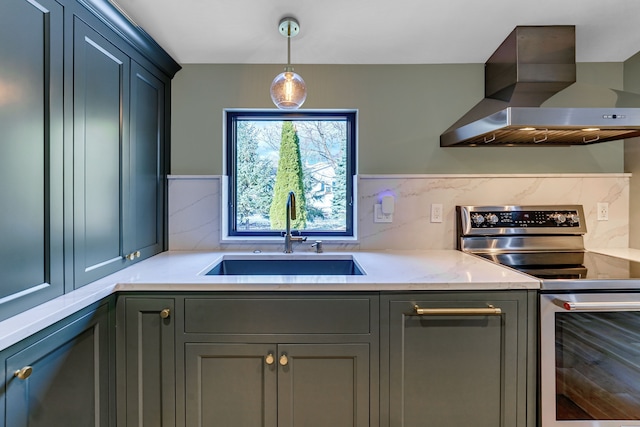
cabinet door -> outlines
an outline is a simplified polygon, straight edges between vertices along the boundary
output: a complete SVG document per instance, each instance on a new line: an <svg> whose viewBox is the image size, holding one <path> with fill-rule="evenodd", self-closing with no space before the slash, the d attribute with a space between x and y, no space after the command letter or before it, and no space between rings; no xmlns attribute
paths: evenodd
<svg viewBox="0 0 640 427"><path fill-rule="evenodd" d="M309 427L369 427L369 344L280 344L278 348L278 427L304 426Z"/></svg>
<svg viewBox="0 0 640 427"><path fill-rule="evenodd" d="M476 427L510 427L520 425L524 414L517 414L518 402L524 398L517 385L526 383L526 378L519 369L518 356L518 301L501 299L496 301L482 297L427 297L423 295L421 299L410 300L402 299L390 301L388 307L389 324L388 337L389 426L408 427L431 425L441 427L456 427L464 425L472 425ZM503 310L501 315L449 315L419 316L413 314L415 304L424 308L486 308L489 303Z"/></svg>
<svg viewBox="0 0 640 427"><path fill-rule="evenodd" d="M54 0L1 0L0 5L0 161L0 199L3 203L0 218L0 272L0 320L62 294L63 290L62 247L63 235L62 199L63 119L63 8Z"/></svg>
<svg viewBox="0 0 640 427"><path fill-rule="evenodd" d="M129 182L130 186L128 218L125 224L125 253L140 253L141 260L162 251L164 244L164 151L164 128L165 90L164 83L132 60L131 64L130 141L130 171Z"/></svg>
<svg viewBox="0 0 640 427"><path fill-rule="evenodd" d="M173 316L174 306L174 299L128 298L118 300L118 326L117 331L118 363L121 368L118 373L118 425L141 427L175 427L175 329Z"/></svg>
<svg viewBox="0 0 640 427"><path fill-rule="evenodd" d="M30 427L107 426L109 422L109 392L110 382L108 316L107 306L104 305L96 311L83 316L7 359L5 375L6 387L6 427ZM22 379L15 374L20 371L27 372L28 368L32 369L30 376Z"/></svg>
<svg viewBox="0 0 640 427"><path fill-rule="evenodd" d="M76 288L120 269L125 263L123 243L123 215L128 209L127 171L122 164L128 164L128 113L130 62L126 55L76 17L74 21L74 68L73 87L74 106L73 175L74 284Z"/></svg>
<svg viewBox="0 0 640 427"><path fill-rule="evenodd" d="M277 423L276 372L277 374L276 346L268 344L227 344L185 343L186 389L186 426L192 427L211 426L240 427L276 427Z"/></svg>

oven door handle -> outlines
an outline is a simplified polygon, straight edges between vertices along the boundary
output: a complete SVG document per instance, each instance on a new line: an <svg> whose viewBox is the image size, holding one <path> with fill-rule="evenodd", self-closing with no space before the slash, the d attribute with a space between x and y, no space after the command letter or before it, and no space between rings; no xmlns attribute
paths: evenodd
<svg viewBox="0 0 640 427"><path fill-rule="evenodd" d="M606 301L580 302L568 301L557 298L553 300L554 304L568 311L640 311L640 301Z"/></svg>

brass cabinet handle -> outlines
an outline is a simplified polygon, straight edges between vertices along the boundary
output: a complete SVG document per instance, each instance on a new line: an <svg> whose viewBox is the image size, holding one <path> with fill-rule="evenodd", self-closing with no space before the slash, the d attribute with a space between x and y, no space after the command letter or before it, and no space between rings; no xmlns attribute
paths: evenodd
<svg viewBox="0 0 640 427"><path fill-rule="evenodd" d="M14 372L14 377L17 377L18 379L25 380L30 377L34 369L30 366L26 366Z"/></svg>
<svg viewBox="0 0 640 427"><path fill-rule="evenodd" d="M131 261L135 260L135 259L140 257L141 256L141 252L139 251L135 251L137 252L133 252L125 256L125 258Z"/></svg>
<svg viewBox="0 0 640 427"><path fill-rule="evenodd" d="M594 138L588 139L585 137L583 137L583 142L585 143L589 143L598 141L600 139L600 135L596 135Z"/></svg>
<svg viewBox="0 0 640 427"><path fill-rule="evenodd" d="M164 309L160 311L160 316L162 319L166 319L170 317L171 312L170 308L164 308Z"/></svg>
<svg viewBox="0 0 640 427"><path fill-rule="evenodd" d="M288 364L288 358L286 354L284 353L283 353L280 358L279 361L280 365L283 366L287 366Z"/></svg>
<svg viewBox="0 0 640 427"><path fill-rule="evenodd" d="M265 363L268 365L273 365L275 361L274 354L269 352L265 358Z"/></svg>
<svg viewBox="0 0 640 427"><path fill-rule="evenodd" d="M411 315L428 316L466 315L473 316L496 315L502 315L502 310L489 304L487 308L421 308L416 304L414 307L414 311Z"/></svg>

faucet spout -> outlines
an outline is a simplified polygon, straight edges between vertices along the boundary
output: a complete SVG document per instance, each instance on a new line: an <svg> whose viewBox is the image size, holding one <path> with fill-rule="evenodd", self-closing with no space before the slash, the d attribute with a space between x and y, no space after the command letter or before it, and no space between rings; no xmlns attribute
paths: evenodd
<svg viewBox="0 0 640 427"><path fill-rule="evenodd" d="M286 206L286 227L284 235L285 240L284 245L285 243L284 253L293 253L292 242L302 242L307 240L307 237L303 237L299 236L296 237L291 234L291 220L296 220L296 215L295 194L292 190L288 195Z"/></svg>
<svg viewBox="0 0 640 427"><path fill-rule="evenodd" d="M295 194L292 190L288 195L286 206L286 231L290 233L290 221L296 219L296 203Z"/></svg>

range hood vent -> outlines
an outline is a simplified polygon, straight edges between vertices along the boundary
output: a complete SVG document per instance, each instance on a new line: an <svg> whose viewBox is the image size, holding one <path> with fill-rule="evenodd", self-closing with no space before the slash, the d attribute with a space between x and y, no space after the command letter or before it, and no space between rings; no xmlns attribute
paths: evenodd
<svg viewBox="0 0 640 427"><path fill-rule="evenodd" d="M556 146L583 145L640 136L640 95L610 89L594 88L576 83L575 44L575 26L518 26L506 39L485 64L485 98L440 136L440 146L518 146L551 145ZM609 100L609 106L596 106L572 105L568 107L540 107L550 98L562 97L565 92L583 99Z"/></svg>

